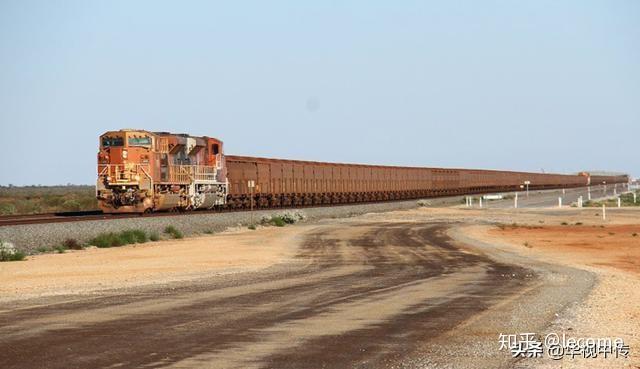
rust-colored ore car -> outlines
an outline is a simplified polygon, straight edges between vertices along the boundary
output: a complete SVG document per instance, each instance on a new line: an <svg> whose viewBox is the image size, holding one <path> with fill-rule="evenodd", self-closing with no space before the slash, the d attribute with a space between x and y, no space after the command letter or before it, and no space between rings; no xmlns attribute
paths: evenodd
<svg viewBox="0 0 640 369"><path fill-rule="evenodd" d="M385 166L331 163L224 155L221 141L213 138L137 130L110 131L101 136L98 158L98 172L97 197L104 212L138 212L175 209L190 210L205 208L247 208L252 205L258 208L300 206L381 201L520 190L528 183L529 189L544 189L577 187L592 184L628 182L628 176L600 176L592 178L587 172L576 175L547 174L503 171Z"/></svg>

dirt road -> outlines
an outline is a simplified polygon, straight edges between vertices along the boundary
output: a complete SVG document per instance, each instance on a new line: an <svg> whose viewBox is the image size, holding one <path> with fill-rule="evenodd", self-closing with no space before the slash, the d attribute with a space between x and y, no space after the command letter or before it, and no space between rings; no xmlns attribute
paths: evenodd
<svg viewBox="0 0 640 369"><path fill-rule="evenodd" d="M188 283L177 282L167 287L144 287L102 293L33 306L26 303L6 309L0 316L0 344L6 348L0 358L0 367L56 367L159 366L241 368L254 367L293 368L362 366L367 367L384 367L407 358L423 344L504 298L519 292L535 279L528 270L495 262L486 257L458 248L447 236L443 224L406 224L364 223L345 226L318 226L309 231L302 240L297 256L298 262L275 266L264 271L237 275L232 278L208 278Z"/></svg>

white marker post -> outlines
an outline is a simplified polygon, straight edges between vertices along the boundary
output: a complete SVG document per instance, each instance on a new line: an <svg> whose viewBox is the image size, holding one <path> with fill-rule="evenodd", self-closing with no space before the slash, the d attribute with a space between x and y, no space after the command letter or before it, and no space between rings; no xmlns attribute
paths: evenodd
<svg viewBox="0 0 640 369"><path fill-rule="evenodd" d="M621 198L619 197L618 196L617 203L618 208L621 208Z"/></svg>
<svg viewBox="0 0 640 369"><path fill-rule="evenodd" d="M636 193L635 192L633 193L634 205L636 202Z"/></svg>
<svg viewBox="0 0 640 369"><path fill-rule="evenodd" d="M562 194L565 195L566 193L565 189L563 187L562 192Z"/></svg>
<svg viewBox="0 0 640 369"><path fill-rule="evenodd" d="M606 220L606 207L604 203L602 206L602 214L603 220Z"/></svg>
<svg viewBox="0 0 640 369"><path fill-rule="evenodd" d="M516 208L517 210L518 206L518 194L516 191L514 199L514 208Z"/></svg>
<svg viewBox="0 0 640 369"><path fill-rule="evenodd" d="M581 208L583 207L583 197L581 196L579 196L578 201L578 207Z"/></svg>
<svg viewBox="0 0 640 369"><path fill-rule="evenodd" d="M587 193L588 197L589 202L591 199L591 188L589 185L588 190L588 195Z"/></svg>
<svg viewBox="0 0 640 369"><path fill-rule="evenodd" d="M558 200L558 207L561 208L562 206L562 197L559 197Z"/></svg>
<svg viewBox="0 0 640 369"><path fill-rule="evenodd" d="M253 225L253 213L254 197L255 181L253 180L249 180L247 183L247 185L250 189L250 225Z"/></svg>
<svg viewBox="0 0 640 369"><path fill-rule="evenodd" d="M482 208L483 206L482 200L482 196L480 196L479 199L479 207Z"/></svg>

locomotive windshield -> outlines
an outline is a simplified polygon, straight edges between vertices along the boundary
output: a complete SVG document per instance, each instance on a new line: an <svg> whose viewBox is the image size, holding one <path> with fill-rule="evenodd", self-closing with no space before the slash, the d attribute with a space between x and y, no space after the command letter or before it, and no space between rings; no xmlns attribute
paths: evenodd
<svg viewBox="0 0 640 369"><path fill-rule="evenodd" d="M102 146L105 147L115 147L122 146L124 145L124 141L122 137L108 137L108 136L102 138Z"/></svg>
<svg viewBox="0 0 640 369"><path fill-rule="evenodd" d="M128 140L128 145L131 146L147 146L151 145L151 138L147 136L143 137L129 137Z"/></svg>

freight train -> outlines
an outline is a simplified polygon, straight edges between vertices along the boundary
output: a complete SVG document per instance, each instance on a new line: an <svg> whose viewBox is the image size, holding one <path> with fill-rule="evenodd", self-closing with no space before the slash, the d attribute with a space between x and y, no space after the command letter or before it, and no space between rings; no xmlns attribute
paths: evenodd
<svg viewBox="0 0 640 369"><path fill-rule="evenodd" d="M520 190L526 183L531 190L576 187L606 183L628 183L628 176L591 176L587 173L572 175L533 173L506 171L346 164L224 155L223 141L216 138L128 129L109 131L100 136L100 146L97 159L98 176L96 194L100 208L106 213L140 212L229 208L239 209L252 207L263 208L305 206L398 200L469 194L476 194Z"/></svg>

